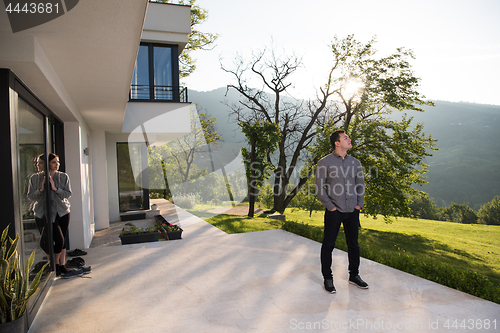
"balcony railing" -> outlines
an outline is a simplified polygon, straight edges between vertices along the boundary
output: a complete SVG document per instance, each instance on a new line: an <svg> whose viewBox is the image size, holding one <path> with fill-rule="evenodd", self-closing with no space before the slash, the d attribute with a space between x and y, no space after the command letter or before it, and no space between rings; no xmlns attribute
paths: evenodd
<svg viewBox="0 0 500 333"><path fill-rule="evenodd" d="M186 103L188 102L188 92L186 87L160 86L138 85L131 85L129 96L129 101L166 101Z"/></svg>

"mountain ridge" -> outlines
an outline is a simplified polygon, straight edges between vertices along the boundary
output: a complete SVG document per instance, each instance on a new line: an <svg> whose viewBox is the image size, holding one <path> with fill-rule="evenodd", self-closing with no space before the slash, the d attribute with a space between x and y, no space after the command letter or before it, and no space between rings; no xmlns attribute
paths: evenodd
<svg viewBox="0 0 500 333"><path fill-rule="evenodd" d="M496 147L500 141L500 106L487 104L433 100L435 107L423 106L424 112L405 112L414 118L414 122L424 123L424 131L437 140L436 147L440 150L432 152L433 156L426 158L425 161L429 166L426 176L429 183L418 188L428 193L435 201L438 206L448 206L451 202L460 203L469 203L470 207L476 210L483 204L492 200L496 195L500 195L500 174L497 170L500 165L500 152ZM190 90L190 100L199 105L200 110L217 119L217 130L222 136L224 141L245 145L245 138L234 120L229 115L231 110L222 102L237 103L240 97L234 90L227 90L224 86L210 91L199 92Z"/></svg>

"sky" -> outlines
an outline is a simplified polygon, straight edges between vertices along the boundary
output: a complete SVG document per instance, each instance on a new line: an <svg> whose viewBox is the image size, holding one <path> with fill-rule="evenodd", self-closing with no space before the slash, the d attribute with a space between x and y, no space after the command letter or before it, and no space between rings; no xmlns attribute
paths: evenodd
<svg viewBox="0 0 500 333"><path fill-rule="evenodd" d="M225 67L232 68L233 60L239 53L248 60L252 53L272 46L282 54L293 53L302 58L303 66L293 77L294 86L293 95L299 98L313 98L319 87L323 85L332 60L330 46L334 36L343 38L352 33L359 42L367 42L375 35L377 42L374 48L378 50L376 57L386 56L395 52L396 48L401 47L413 50L416 58L411 61L415 76L421 78L420 91L427 99L500 105L500 0L311 0L307 1L289 0L198 0L196 4L208 10L209 19L198 27L200 31L220 34L215 47L209 51L197 51L192 54L197 60L197 70L185 81L189 90L210 91L234 82L233 77L221 70L221 62Z"/></svg>

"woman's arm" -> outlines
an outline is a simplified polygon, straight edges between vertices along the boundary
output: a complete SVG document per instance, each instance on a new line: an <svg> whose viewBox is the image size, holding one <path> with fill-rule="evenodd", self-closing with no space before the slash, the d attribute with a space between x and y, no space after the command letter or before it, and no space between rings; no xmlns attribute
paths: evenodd
<svg viewBox="0 0 500 333"><path fill-rule="evenodd" d="M70 198L72 194L71 190L70 181L68 175L64 173L60 172L57 175L57 184L55 181L55 184L57 188L55 192L61 200L67 198L65 199Z"/></svg>
<svg viewBox="0 0 500 333"><path fill-rule="evenodd" d="M39 180L44 178L38 174L34 174L30 177L29 182L28 191L27 196L30 201L38 201L42 195L42 191L43 181Z"/></svg>

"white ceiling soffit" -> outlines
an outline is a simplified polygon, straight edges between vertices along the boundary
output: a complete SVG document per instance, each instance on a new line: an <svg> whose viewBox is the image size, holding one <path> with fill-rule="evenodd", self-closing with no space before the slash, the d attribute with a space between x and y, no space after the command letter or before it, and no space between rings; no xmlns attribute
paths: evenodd
<svg viewBox="0 0 500 333"><path fill-rule="evenodd" d="M1 9L0 18L0 68L10 68L37 96L46 105L64 121L85 121L92 130L103 130L120 133L126 108L131 79L142 32L148 0L86 0L80 2L72 9L60 17L39 26L15 33L11 31L6 12Z"/></svg>

